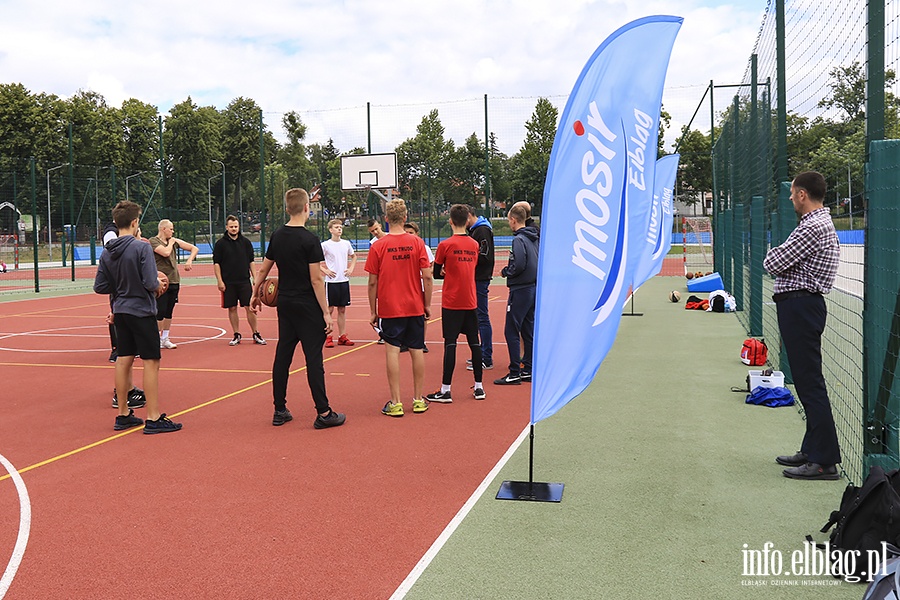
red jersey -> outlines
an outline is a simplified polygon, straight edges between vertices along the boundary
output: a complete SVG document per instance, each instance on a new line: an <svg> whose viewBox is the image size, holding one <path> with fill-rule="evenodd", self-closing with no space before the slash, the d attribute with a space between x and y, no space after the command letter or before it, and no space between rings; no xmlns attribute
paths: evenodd
<svg viewBox="0 0 900 600"><path fill-rule="evenodd" d="M388 234L371 246L364 269L369 273L377 275L377 313L380 318L393 318L422 316L425 312L421 270L430 266L423 239L408 233L397 235Z"/></svg>
<svg viewBox="0 0 900 600"><path fill-rule="evenodd" d="M434 263L444 265L444 283L442 289L442 308L457 310L473 310L477 308L475 277L475 270L478 258L479 246L478 242L466 234L455 234L439 243Z"/></svg>

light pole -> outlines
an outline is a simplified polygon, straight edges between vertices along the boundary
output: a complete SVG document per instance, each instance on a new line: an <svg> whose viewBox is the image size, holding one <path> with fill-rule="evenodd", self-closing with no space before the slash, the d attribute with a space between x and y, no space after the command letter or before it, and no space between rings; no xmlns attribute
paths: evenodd
<svg viewBox="0 0 900 600"><path fill-rule="evenodd" d="M208 194L209 200L208 204L209 212L209 242L211 249L213 242L212 214L211 208L212 204L211 189L211 181L219 176L214 176L209 178L208 179Z"/></svg>
<svg viewBox="0 0 900 600"><path fill-rule="evenodd" d="M130 176L126 176L125 180L126 182L126 200L130 200L129 191L129 179L139 176L145 172L146 171L141 171Z"/></svg>
<svg viewBox="0 0 900 600"><path fill-rule="evenodd" d="M212 163L213 162L219 163L222 167L222 183L223 205L223 226L227 229L227 213L228 215L226 200L226 193L225 170L225 166L223 161L212 159Z"/></svg>
<svg viewBox="0 0 900 600"><path fill-rule="evenodd" d="M52 256L51 213L50 177L51 171L67 166L68 166L69 162L53 167L52 167L47 170L47 207L48 211L47 234L48 244L49 260L52 261Z"/></svg>
<svg viewBox="0 0 900 600"><path fill-rule="evenodd" d="M242 200L242 177L243 173L251 172L250 170L246 170L239 173L239 185L238 189L239 203L239 209L240 217L242 224L244 218Z"/></svg>

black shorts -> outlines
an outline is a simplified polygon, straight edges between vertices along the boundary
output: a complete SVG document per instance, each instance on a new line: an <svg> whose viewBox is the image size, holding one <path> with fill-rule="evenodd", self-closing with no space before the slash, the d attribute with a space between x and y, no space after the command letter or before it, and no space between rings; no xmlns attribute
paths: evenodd
<svg viewBox="0 0 900 600"><path fill-rule="evenodd" d="M421 316L379 319L378 326L380 330L380 336L388 344L399 347L404 346L414 349L423 349L425 345L425 322L424 315Z"/></svg>
<svg viewBox="0 0 900 600"><path fill-rule="evenodd" d="M170 284L168 290L161 296L157 300L157 321L161 321L165 319L171 319L173 314L174 307L178 300L180 284Z"/></svg>
<svg viewBox="0 0 900 600"><path fill-rule="evenodd" d="M442 308L442 332L444 340L453 342L457 340L459 335L462 334L466 336L468 342L478 344L478 321L476 309L466 310L458 310Z"/></svg>
<svg viewBox="0 0 900 600"><path fill-rule="evenodd" d="M140 317L124 313L114 314L114 323L118 342L117 351L119 356L139 356L145 360L159 360L161 356L160 349L160 343L156 320L152 316Z"/></svg>
<svg viewBox="0 0 900 600"><path fill-rule="evenodd" d="M222 308L229 308L236 307L239 302L241 307L248 307L252 294L252 285L248 281L237 283L225 283L225 289L222 293Z"/></svg>
<svg viewBox="0 0 900 600"><path fill-rule="evenodd" d="M327 305L331 307L344 307L350 305L350 286L349 282L340 282L332 283L326 282L326 291Z"/></svg>

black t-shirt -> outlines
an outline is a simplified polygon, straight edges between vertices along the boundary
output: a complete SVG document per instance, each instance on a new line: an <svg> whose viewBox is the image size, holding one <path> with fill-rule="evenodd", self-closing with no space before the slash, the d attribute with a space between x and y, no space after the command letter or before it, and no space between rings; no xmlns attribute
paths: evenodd
<svg viewBox="0 0 900 600"><path fill-rule="evenodd" d="M266 252L266 258L275 262L277 267L279 280L278 291L279 297L297 298L314 297L314 291L312 287L309 270L309 264L317 264L325 260L320 241L317 236L308 231L305 227L284 225L275 230L271 236Z"/></svg>
<svg viewBox="0 0 900 600"><path fill-rule="evenodd" d="M213 262L220 265L222 279L225 284L249 283L250 279L250 266L254 259L254 252L252 244L248 239L239 234L237 239L232 240L227 234L216 242L213 251Z"/></svg>

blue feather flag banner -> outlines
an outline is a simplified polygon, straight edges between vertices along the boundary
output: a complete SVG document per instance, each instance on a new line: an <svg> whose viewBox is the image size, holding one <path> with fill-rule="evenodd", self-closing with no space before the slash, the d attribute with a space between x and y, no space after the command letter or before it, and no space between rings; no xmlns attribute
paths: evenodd
<svg viewBox="0 0 900 600"><path fill-rule="evenodd" d="M639 263L634 275L633 286L635 290L652 277L660 272L663 260L671 248L673 219L673 198L674 186L680 155L674 154L661 157L656 162L652 199L646 231L642 240L642 249Z"/></svg>
<svg viewBox="0 0 900 600"><path fill-rule="evenodd" d="M621 312L640 254L639 242L645 237L653 191L661 97L671 50L683 19L671 16L653 16L634 21L617 30L599 46L582 71L564 109L551 152L541 214L541 237L536 298L531 424L551 416L587 387L612 345L621 317Z"/></svg>

